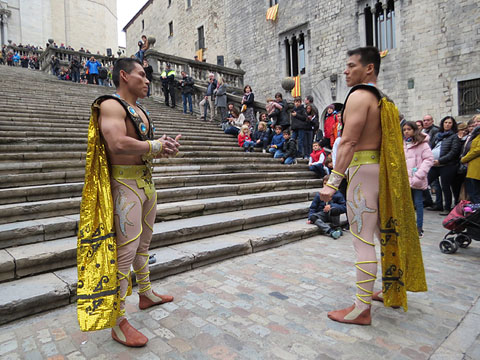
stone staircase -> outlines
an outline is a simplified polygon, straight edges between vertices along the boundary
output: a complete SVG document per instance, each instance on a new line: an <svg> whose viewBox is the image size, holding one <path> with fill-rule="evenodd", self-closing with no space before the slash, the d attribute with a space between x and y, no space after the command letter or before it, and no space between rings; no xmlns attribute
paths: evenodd
<svg viewBox="0 0 480 360"><path fill-rule="evenodd" d="M59 81L48 75L24 69L0 66L0 324L76 301L76 236L84 174L86 139L91 103L97 96L114 92L109 88ZM150 110L158 135L182 133L181 152L177 158L157 160L154 175L158 198L157 214L150 252L156 255L157 262L151 266L151 278L156 279L228 258L266 249L317 234L317 228L305 223L309 205L322 183L308 169L304 160L289 167L261 152L244 153L233 137L223 134L217 124L204 122L163 105L159 100L150 98L141 102Z"/></svg>

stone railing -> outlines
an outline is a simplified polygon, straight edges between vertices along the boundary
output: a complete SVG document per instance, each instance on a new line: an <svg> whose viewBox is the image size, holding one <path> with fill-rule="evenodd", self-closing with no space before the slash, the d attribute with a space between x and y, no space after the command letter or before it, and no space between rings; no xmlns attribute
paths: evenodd
<svg viewBox="0 0 480 360"><path fill-rule="evenodd" d="M227 102L234 104L237 109L241 109L241 102L243 94L243 77L246 72L241 69L234 69L221 66L180 57L159 52L153 49L151 49L145 52L145 57L154 70L153 76L153 80L151 85L152 95L161 99L163 98L162 86L160 77L160 73L165 69L167 62L176 73L175 80L181 80L181 71L186 71L187 74L192 77L195 83L194 87L193 102L194 112L198 114L203 114L203 109L200 109L199 103L204 97L208 83L208 74L213 73L217 79L222 76L227 86ZM265 103L255 101L254 106L256 114L265 112ZM179 87L176 92L176 105L181 107L182 101L180 89Z"/></svg>
<svg viewBox="0 0 480 360"><path fill-rule="evenodd" d="M7 48L7 52L9 51L13 51L14 53L18 53L21 57L26 56L35 56L40 57L43 52L43 50L37 50L29 48L16 46L12 45L8 45Z"/></svg>
<svg viewBox="0 0 480 360"><path fill-rule="evenodd" d="M242 69L234 69L209 63L202 62L180 57L163 53L162 53L152 49L146 51L145 57L155 72L160 73L165 69L166 64L169 63L179 76L181 71L186 71L195 81L207 81L209 72L215 73L217 78L220 76L223 77L224 81L233 87L239 88L243 88L243 77L245 73Z"/></svg>
<svg viewBox="0 0 480 360"><path fill-rule="evenodd" d="M40 70L45 71L50 71L50 62L53 55L57 57L60 61L60 66L68 66L71 60L75 55L81 63L89 60L92 56L99 61L105 66L109 66L113 64L116 58L95 54L90 54L83 52L64 49L56 48L51 46L44 50L39 59L40 65Z"/></svg>

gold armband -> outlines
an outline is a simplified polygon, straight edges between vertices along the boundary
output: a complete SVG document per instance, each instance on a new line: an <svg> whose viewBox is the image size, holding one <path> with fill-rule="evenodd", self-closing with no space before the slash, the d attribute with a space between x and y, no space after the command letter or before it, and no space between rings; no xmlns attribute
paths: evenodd
<svg viewBox="0 0 480 360"><path fill-rule="evenodd" d="M338 188L334 186L327 183L326 186L331 188L337 191L340 190Z"/></svg>
<svg viewBox="0 0 480 360"><path fill-rule="evenodd" d="M344 175L334 170L332 170L326 185L336 190L338 190L339 187L344 177Z"/></svg>

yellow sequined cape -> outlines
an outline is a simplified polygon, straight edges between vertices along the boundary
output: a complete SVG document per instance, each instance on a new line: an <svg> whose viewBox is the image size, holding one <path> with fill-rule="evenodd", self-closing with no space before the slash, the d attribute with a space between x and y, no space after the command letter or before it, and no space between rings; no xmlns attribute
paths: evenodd
<svg viewBox="0 0 480 360"><path fill-rule="evenodd" d="M381 121L382 139L380 152L379 187L379 208L382 275L384 305L388 307L402 307L407 312L407 296L406 291L419 292L427 290L423 261L408 177L402 139L398 110L394 103L372 85L363 84L353 87L349 94L358 89L363 89L373 92L379 99L379 106L381 110Z"/></svg>
<svg viewBox="0 0 480 360"><path fill-rule="evenodd" d="M84 186L80 211L80 218L77 245L77 269L78 273L77 296L77 315L81 331L93 331L111 327L115 325L119 310L119 283L117 279L117 255L112 194L111 193L109 167L104 144L101 138L98 123L99 105L98 98L92 105L88 134L88 139Z"/></svg>
<svg viewBox="0 0 480 360"><path fill-rule="evenodd" d="M403 307L404 311L408 309L406 291L418 292L427 290L422 254L415 217L415 213L413 204L403 148L398 109L387 97L383 96L379 103L381 110L382 144L381 142L379 185L379 214L380 220L382 276L384 305L388 307Z"/></svg>

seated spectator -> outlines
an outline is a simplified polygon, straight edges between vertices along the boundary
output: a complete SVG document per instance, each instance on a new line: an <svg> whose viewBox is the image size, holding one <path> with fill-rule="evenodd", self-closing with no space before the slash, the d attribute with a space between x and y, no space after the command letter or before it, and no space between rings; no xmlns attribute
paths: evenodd
<svg viewBox="0 0 480 360"><path fill-rule="evenodd" d="M267 114L263 112L264 113L261 113L259 117L260 121L265 123L266 125L266 133L267 141L265 149L268 149L268 147L270 144L274 133L271 119L269 119Z"/></svg>
<svg viewBox="0 0 480 360"><path fill-rule="evenodd" d="M274 134L270 143L269 150L268 150L270 154L274 155L274 158L281 158L283 155L282 148L283 150L283 145L285 140L283 136L282 130L282 126L280 125L276 125L275 128L275 134Z"/></svg>
<svg viewBox="0 0 480 360"><path fill-rule="evenodd" d="M253 136L253 140L255 143L255 147L257 147L261 148L264 153L266 152L266 148L268 145L268 139L267 126L265 122L261 121L260 120L257 130L254 132Z"/></svg>
<svg viewBox="0 0 480 360"><path fill-rule="evenodd" d="M325 162L327 158L325 151L321 148L319 143L314 141L313 146L313 150L311 154L310 153L309 164L309 170L315 172L318 178L323 178L327 173L327 172L324 166Z"/></svg>
<svg viewBox="0 0 480 360"><path fill-rule="evenodd" d="M287 164L285 165L295 164L297 163L296 158L297 148L297 144L295 139L291 138L291 134L290 130L285 130L283 131L284 143L282 149L282 163Z"/></svg>
<svg viewBox="0 0 480 360"><path fill-rule="evenodd" d="M330 236L334 239L338 239L342 235L342 231L340 229L340 216L342 213L346 213L346 202L344 197L341 192L337 190L328 204L321 200L319 193L316 194L314 199L311 204L307 222L309 224L316 224L322 233ZM328 180L328 174L322 179L324 187Z"/></svg>
<svg viewBox="0 0 480 360"><path fill-rule="evenodd" d="M333 161L331 154L328 154L326 159L325 162L324 167L327 173L328 176L334 168Z"/></svg>
<svg viewBox="0 0 480 360"><path fill-rule="evenodd" d="M227 124L224 133L238 137L241 127L243 124L245 119L243 114L239 114L238 110L236 109L232 103L228 104Z"/></svg>
<svg viewBox="0 0 480 360"><path fill-rule="evenodd" d="M255 143L251 138L250 133L251 133L248 125L244 124L241 129L238 135L238 143L240 147L244 148L245 153L246 152L252 152L254 147Z"/></svg>
<svg viewBox="0 0 480 360"><path fill-rule="evenodd" d="M475 127L465 145L464 153L466 154L461 159L461 164L467 164L467 170L465 184L466 191L469 198L472 203L479 204L480 202L480 115L476 115L474 119L476 127Z"/></svg>

